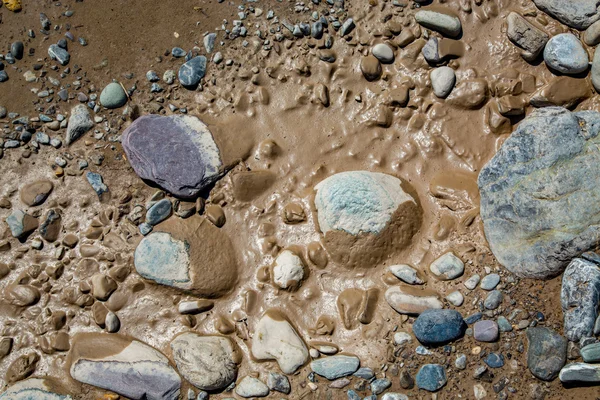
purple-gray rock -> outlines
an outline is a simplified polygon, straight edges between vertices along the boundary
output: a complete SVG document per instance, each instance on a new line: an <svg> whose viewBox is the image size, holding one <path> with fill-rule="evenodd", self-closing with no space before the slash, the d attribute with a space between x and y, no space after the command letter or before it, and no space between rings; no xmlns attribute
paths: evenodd
<svg viewBox="0 0 600 400"><path fill-rule="evenodd" d="M594 325L599 313L600 299L600 268L598 262L598 256L594 253L584 253L583 258L574 258L568 266L562 278L561 299L561 304L564 316L564 332L566 337L572 341L577 341L584 337L588 337L593 336Z"/></svg>
<svg viewBox="0 0 600 400"><path fill-rule="evenodd" d="M476 322L473 327L474 337L477 341L486 342L492 342L497 341L499 333L499 329L498 325L495 321L489 320L481 320Z"/></svg>

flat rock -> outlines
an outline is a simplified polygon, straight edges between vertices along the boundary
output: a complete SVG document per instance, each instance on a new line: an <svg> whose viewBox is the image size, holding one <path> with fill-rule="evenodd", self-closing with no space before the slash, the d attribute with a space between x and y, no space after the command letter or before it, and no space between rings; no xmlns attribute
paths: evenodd
<svg viewBox="0 0 600 400"><path fill-rule="evenodd" d="M201 79L205 76L206 71L207 59L205 56L196 56L181 66L178 73L178 77L181 84L185 87L191 89L193 89L199 85Z"/></svg>
<svg viewBox="0 0 600 400"><path fill-rule="evenodd" d="M49 46L48 50L48 54L51 59L58 61L61 65L65 66L69 63L70 59L70 55L67 50L62 48L55 44L53 44Z"/></svg>
<svg viewBox="0 0 600 400"><path fill-rule="evenodd" d="M206 125L196 117L183 115L160 116L156 115L146 115L135 120L123 133L122 143L128 159L134 170L142 179L150 180L176 196L184 198L193 198L201 191L213 183L224 174L224 167L220 151L211 133Z"/></svg>
<svg viewBox="0 0 600 400"><path fill-rule="evenodd" d="M440 98L444 98L448 96L454 87L456 80L456 76L454 71L451 67L443 66L434 69L431 71L430 76L433 91L436 96Z"/></svg>
<svg viewBox="0 0 600 400"><path fill-rule="evenodd" d="M419 388L432 392L435 392L442 388L447 382L447 377L445 368L441 365L437 364L424 364L419 370L416 376L416 383Z"/></svg>
<svg viewBox="0 0 600 400"><path fill-rule="evenodd" d="M313 372L320 376L324 377L329 380L334 380L343 377L351 375L357 371L360 365L360 361L358 357L345 355L337 355L333 356L321 358L312 361L310 365Z"/></svg>
<svg viewBox="0 0 600 400"><path fill-rule="evenodd" d="M72 378L80 382L115 392L120 395L135 400L175 400L179 399L181 379L175 370L170 366L169 361L162 353L144 343L116 334L86 333L78 333L74 337L68 359L68 369Z"/></svg>
<svg viewBox="0 0 600 400"><path fill-rule="evenodd" d="M484 290L490 291L496 288L500 281L500 277L497 273L493 273L488 275L487 275L481 280L481 284L480 287Z"/></svg>
<svg viewBox="0 0 600 400"><path fill-rule="evenodd" d="M189 331L174 338L170 345L175 363L182 376L196 387L203 390L212 391L224 389L236 380L238 365L241 361L241 353L229 338L218 336L205 336Z"/></svg>
<svg viewBox="0 0 600 400"><path fill-rule="evenodd" d="M580 353L584 361L588 363L600 363L600 342L587 345L580 349Z"/></svg>
<svg viewBox="0 0 600 400"><path fill-rule="evenodd" d="M573 28L581 30L588 28L591 24L600 19L600 15L598 7L598 0L579 0L575 2L566 2L562 0L534 0L535 5L541 10L563 23Z"/></svg>
<svg viewBox="0 0 600 400"><path fill-rule="evenodd" d="M436 292L427 289L421 290L404 285L390 287L385 293L385 298L388 304L397 312L401 314L413 315L417 315L429 309L440 309L444 307Z"/></svg>
<svg viewBox="0 0 600 400"><path fill-rule="evenodd" d="M425 28L431 29L450 37L455 37L459 36L462 30L460 19L449 10L443 13L442 12L427 10L420 10L415 13L415 20Z"/></svg>
<svg viewBox="0 0 600 400"><path fill-rule="evenodd" d="M599 315L600 299L600 267L596 262L581 258L574 258L567 267L562 277L561 298L561 304L564 317L564 331L567 338L572 341L578 341L583 337L589 337L593 336L595 322Z"/></svg>
<svg viewBox="0 0 600 400"><path fill-rule="evenodd" d="M588 80L575 78L567 76L559 76L553 78L547 83L534 92L530 98L530 104L535 107L561 106L569 109L575 106L592 95L592 90ZM594 82L594 64L592 64L592 82Z"/></svg>
<svg viewBox="0 0 600 400"><path fill-rule="evenodd" d="M563 33L552 37L547 43L544 49L544 59L547 65L552 69L565 74L577 74L587 70L589 63L588 55L583 46L577 37L570 33Z"/></svg>
<svg viewBox="0 0 600 400"><path fill-rule="evenodd" d="M570 112L564 108L549 107L533 111L506 140L493 158L481 170L478 180L481 196L481 213L486 237L492 251L500 263L518 276L533 278L550 278L562 272L571 259L596 246L595 238L600 232L600 202L595 201L600 195L600 152L598 148L600 125L600 114L593 111Z"/></svg>
<svg viewBox="0 0 600 400"><path fill-rule="evenodd" d="M165 220L171 216L172 212L172 202L168 199L163 199L158 201L149 208L146 214L146 223L154 226Z"/></svg>
<svg viewBox="0 0 600 400"><path fill-rule="evenodd" d="M52 191L53 190L53 186L52 182L45 180L40 180L27 184L21 188L20 193L20 197L23 203L29 206L37 206L45 202L45 201Z"/></svg>
<svg viewBox="0 0 600 400"><path fill-rule="evenodd" d="M309 353L307 347L294 328L283 314L275 310L269 310L263 316L256 325L251 348L252 355L258 360L276 360L283 373L292 374L307 362L309 358Z"/></svg>
<svg viewBox="0 0 600 400"><path fill-rule="evenodd" d="M594 384L596 385L600 383L600 364L573 363L567 365L560 371L559 378L563 383L580 383Z"/></svg>
<svg viewBox="0 0 600 400"><path fill-rule="evenodd" d="M268 386L258 379L250 376L246 376L236 385L235 392L238 395L245 398L262 397L266 397L270 393Z"/></svg>
<svg viewBox="0 0 600 400"><path fill-rule="evenodd" d="M380 43L373 46L371 51L372 55L378 59L381 63L388 64L394 62L394 52L392 48L388 45L384 43Z"/></svg>
<svg viewBox="0 0 600 400"><path fill-rule="evenodd" d="M0 394L0 400L72 400L72 398L61 384L53 379L49 378L31 378L16 383L8 387L4 392Z"/></svg>
<svg viewBox="0 0 600 400"><path fill-rule="evenodd" d="M68 120L67 131L65 139L67 146L74 142L88 131L93 128L94 124L90 114L87 106L82 104L74 106L71 110L71 115Z"/></svg>
<svg viewBox="0 0 600 400"><path fill-rule="evenodd" d="M550 381L555 379L558 375L561 368L565 365L567 354L567 340L556 332L549 328L545 327L535 327L527 329L528 348L527 357L528 368L534 376L541 380Z"/></svg>
<svg viewBox="0 0 600 400"><path fill-rule="evenodd" d="M332 175L315 186L316 193L314 202L320 230L324 235L324 245L334 260L340 264L350 268L357 267L373 267L394 252L406 248L419 228L421 221L421 210L412 196L405 191L406 187L400 179L390 175L365 171L350 171Z"/></svg>
<svg viewBox="0 0 600 400"><path fill-rule="evenodd" d="M464 270L464 263L450 251L441 256L430 264L430 270L438 279L443 280L451 280L455 279L459 277L463 274Z"/></svg>
<svg viewBox="0 0 600 400"><path fill-rule="evenodd" d="M414 323L412 329L417 339L424 345L442 345L461 338L465 333L467 326L460 313L454 310L444 309L437 310L431 309L421 313Z"/></svg>
<svg viewBox="0 0 600 400"><path fill-rule="evenodd" d="M542 30L526 20L526 19L516 12L510 12L507 18L507 35L511 41L513 43L525 51L524 56L529 62L534 59L541 53L549 39L549 35Z"/></svg>

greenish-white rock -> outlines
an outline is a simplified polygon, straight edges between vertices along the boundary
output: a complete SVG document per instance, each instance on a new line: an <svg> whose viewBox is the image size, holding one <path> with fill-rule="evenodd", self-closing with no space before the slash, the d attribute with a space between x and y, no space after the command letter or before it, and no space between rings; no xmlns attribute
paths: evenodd
<svg viewBox="0 0 600 400"><path fill-rule="evenodd" d="M107 85L103 90L100 95L100 101L101 105L108 109L112 109L121 107L126 104L127 100L127 95L120 84L116 82L112 82Z"/></svg>

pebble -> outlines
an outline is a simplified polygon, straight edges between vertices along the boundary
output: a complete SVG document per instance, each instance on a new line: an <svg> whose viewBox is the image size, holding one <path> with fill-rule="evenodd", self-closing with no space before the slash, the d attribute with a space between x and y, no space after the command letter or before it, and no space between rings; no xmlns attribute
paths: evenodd
<svg viewBox="0 0 600 400"><path fill-rule="evenodd" d="M182 85L183 86L189 89L195 89L199 84L201 79L205 76L207 60L205 56L197 56L188 61L180 67L178 75L179 80Z"/></svg>
<svg viewBox="0 0 600 400"><path fill-rule="evenodd" d="M352 18L348 18L341 26L340 30L340 34L341 36L345 36L352 32L352 31L355 27L355 24L353 19Z"/></svg>
<svg viewBox="0 0 600 400"><path fill-rule="evenodd" d="M10 228L12 236L16 238L23 238L33 231L38 227L38 220L32 216L26 213L21 210L15 210L6 218L6 222Z"/></svg>
<svg viewBox="0 0 600 400"><path fill-rule="evenodd" d="M395 345L401 346L408 343L412 342L412 336L409 334L405 332L396 332L393 339Z"/></svg>
<svg viewBox="0 0 600 400"><path fill-rule="evenodd" d="M440 98L444 98L448 96L454 87L456 80L456 76L454 71L451 67L443 66L433 69L430 74L430 77L434 94Z"/></svg>
<svg viewBox="0 0 600 400"><path fill-rule="evenodd" d="M314 360L310 364L312 371L321 376L329 380L334 380L343 377L351 375L357 371L360 365L360 361L356 356L340 355L336 355L334 356L326 357Z"/></svg>
<svg viewBox="0 0 600 400"><path fill-rule="evenodd" d="M507 35L513 43L524 50L523 57L528 61L533 61L541 53L549 38L548 34L532 24L519 14L511 11L507 17Z"/></svg>
<svg viewBox="0 0 600 400"><path fill-rule="evenodd" d="M174 57L179 58L185 57L187 53L185 50L179 47L174 47L173 49L172 47L171 53Z"/></svg>
<svg viewBox="0 0 600 400"><path fill-rule="evenodd" d="M419 370L416 376L416 383L419 388L432 392L435 392L442 388L447 382L447 378L445 369L442 365L436 364L424 364Z"/></svg>
<svg viewBox="0 0 600 400"><path fill-rule="evenodd" d="M588 363L600 363L600 342L587 345L580 349L580 353L584 361Z"/></svg>
<svg viewBox="0 0 600 400"><path fill-rule="evenodd" d="M460 354L456 359L454 364L457 369L462 370L466 369L466 367L467 359L465 354Z"/></svg>
<svg viewBox="0 0 600 400"><path fill-rule="evenodd" d="M435 11L425 10L416 11L415 17L416 21L425 28L431 29L450 37L455 37L459 36L462 30L460 19L456 16Z"/></svg>
<svg viewBox="0 0 600 400"><path fill-rule="evenodd" d="M466 288L470 290L474 290L476 288L480 281L480 276L476 274L472 276L463 283Z"/></svg>
<svg viewBox="0 0 600 400"><path fill-rule="evenodd" d="M378 59L381 63L388 64L393 63L394 59L394 52L392 48L388 45L384 43L381 43L374 45L371 51L372 55Z"/></svg>
<svg viewBox="0 0 600 400"><path fill-rule="evenodd" d="M0 82L6 82L9 78L9 77L6 71L2 70L0 70Z"/></svg>
<svg viewBox="0 0 600 400"><path fill-rule="evenodd" d="M54 186L51 181L45 180L40 180L27 184L21 188L20 193L20 198L22 202L29 206L37 206L43 204L46 200L52 191Z"/></svg>
<svg viewBox="0 0 600 400"><path fill-rule="evenodd" d="M162 199L151 206L148 210L146 214L146 223L154 226L165 220L171 216L173 210L171 201L168 199Z"/></svg>
<svg viewBox="0 0 600 400"><path fill-rule="evenodd" d="M100 102L102 106L108 109L113 109L121 107L127 103L127 95L120 84L116 82L111 82L103 89L100 95Z"/></svg>
<svg viewBox="0 0 600 400"><path fill-rule="evenodd" d="M151 70L148 70L146 74L146 79L150 82L158 82L160 79L158 75L155 71Z"/></svg>
<svg viewBox="0 0 600 400"><path fill-rule="evenodd" d="M24 52L24 46L23 42L19 41L18 41L11 43L10 51L12 55L15 59L20 60L23 58Z"/></svg>
<svg viewBox="0 0 600 400"><path fill-rule="evenodd" d="M562 277L561 298L561 303L564 321L564 330L566 338L572 341L578 341L583 337L588 337L593 335L594 325L600 313L599 309L600 305L600 266L593 257L587 257L591 259L581 258L576 258L572 260L567 267ZM585 257L587 253L582 256Z"/></svg>
<svg viewBox="0 0 600 400"><path fill-rule="evenodd" d="M202 299L201 300L187 301L180 302L178 306L178 311L182 314L193 314L193 315L208 311L212 309L214 305L213 301Z"/></svg>
<svg viewBox="0 0 600 400"><path fill-rule="evenodd" d="M101 201L104 199L104 195L109 192L107 185L103 182L103 178L100 174L92 172L87 172L86 177L89 183L92 187L98 196Z"/></svg>
<svg viewBox="0 0 600 400"><path fill-rule="evenodd" d="M527 330L528 349L527 354L527 365L532 374L539 379L546 381L550 381L555 379L566 362L567 352L567 340L552 329L545 327L534 327Z"/></svg>
<svg viewBox="0 0 600 400"><path fill-rule="evenodd" d="M493 342L498 340L499 334L499 329L498 325L495 321L487 320L482 320L475 323L473 327L473 335L475 340L483 342Z"/></svg>
<svg viewBox="0 0 600 400"><path fill-rule="evenodd" d="M417 315L429 309L439 309L443 308L443 305L434 292L428 291L418 292L407 290L411 287L393 286L386 291L384 296L388 304L397 312L401 314Z"/></svg>
<svg viewBox="0 0 600 400"><path fill-rule="evenodd" d="M493 291L489 293L484 301L484 305L486 309L490 310L494 310L498 308L502 302L503 300L503 295L501 291L497 290L493 290Z"/></svg>
<svg viewBox="0 0 600 400"><path fill-rule="evenodd" d="M580 383L593 384L595 385L600 384L600 364L595 364L595 365L583 363L573 363L567 365L560 371L559 378L562 383Z"/></svg>
<svg viewBox="0 0 600 400"><path fill-rule="evenodd" d="M165 71L162 78L165 83L169 85L173 84L175 82L176 74L174 70L168 69L170 70Z"/></svg>
<svg viewBox="0 0 600 400"><path fill-rule="evenodd" d="M382 72L382 68L380 62L376 57L372 55L368 55L361 59L360 67L364 77L368 81L373 81L378 80L381 76Z"/></svg>
<svg viewBox="0 0 600 400"><path fill-rule="evenodd" d="M547 43L544 49L544 59L547 65L552 69L565 74L577 74L586 71L588 67L589 61L587 53L578 38L574 35L570 33L563 33L552 37Z"/></svg>
<svg viewBox="0 0 600 400"><path fill-rule="evenodd" d="M392 383L389 379L385 378L380 378L382 379L376 379L370 383L370 388L373 395L378 395L382 393L386 390L391 387Z"/></svg>
<svg viewBox="0 0 600 400"><path fill-rule="evenodd" d="M301 258L290 250L283 250L277 257L273 269L273 280L277 286L283 289L291 288L296 286L301 282L304 277L304 264Z"/></svg>
<svg viewBox="0 0 600 400"><path fill-rule="evenodd" d="M453 305L457 307L459 307L463 304L464 300L464 296L462 295L460 291L454 291L452 292L446 296L446 300L447 300Z"/></svg>
<svg viewBox="0 0 600 400"><path fill-rule="evenodd" d="M67 50L64 49L55 44L53 44L49 46L48 53L51 59L58 61L61 65L65 66L69 63L70 59L70 55Z"/></svg>
<svg viewBox="0 0 600 400"><path fill-rule="evenodd" d="M29 378L15 383L7 388L4 392L0 393L0 400L74 400L68 393L68 391L60 382L56 381L52 378Z"/></svg>
<svg viewBox="0 0 600 400"><path fill-rule="evenodd" d="M258 379L250 376L246 376L236 385L235 392L238 395L245 398L258 397L263 397L268 396L269 392L268 386Z"/></svg>
<svg viewBox="0 0 600 400"><path fill-rule="evenodd" d="M600 21L596 21L586 29L583 36L583 40L586 45L591 46L595 46L600 43Z"/></svg>
<svg viewBox="0 0 600 400"><path fill-rule="evenodd" d="M504 366L504 356L501 354L494 353L490 353L484 360L485 363L491 368L500 368Z"/></svg>
<svg viewBox="0 0 600 400"><path fill-rule="evenodd" d="M457 257L453 253L449 252L441 256L430 264L430 270L438 279L445 280L451 280L455 279L459 277L463 274L464 270L464 263Z"/></svg>
<svg viewBox="0 0 600 400"><path fill-rule="evenodd" d="M497 321L499 328L500 332L511 332L513 329L511 324L504 316L500 316Z"/></svg>
<svg viewBox="0 0 600 400"><path fill-rule="evenodd" d="M500 276L497 274L493 273L493 274L486 275L481 281L481 285L480 286L483 290L490 291L496 288L500 281Z"/></svg>
<svg viewBox="0 0 600 400"><path fill-rule="evenodd" d="M479 384L475 384L473 387L474 393L474 398L477 400L481 400L487 397L487 393L483 385Z"/></svg>
<svg viewBox="0 0 600 400"><path fill-rule="evenodd" d="M416 337L422 344L429 345L441 345L458 339L463 337L467 326L460 313L454 310L444 309L439 310L431 309L421 313L414 323L412 328Z"/></svg>
<svg viewBox="0 0 600 400"><path fill-rule="evenodd" d="M390 393L385 393L381 398L381 400L409 400L409 398L404 394L399 393L395 393L389 392Z"/></svg>
<svg viewBox="0 0 600 400"><path fill-rule="evenodd" d="M214 49L216 38L217 37L216 33L208 33L208 34L204 36L203 41L204 46L207 53L211 53Z"/></svg>
<svg viewBox="0 0 600 400"><path fill-rule="evenodd" d="M421 285L425 283L425 282L420 275L419 271L406 264L401 264L399 265L392 265L388 268L391 273L399 279L406 283L413 285Z"/></svg>
<svg viewBox="0 0 600 400"><path fill-rule="evenodd" d="M270 390L280 392L280 393L289 394L291 391L291 387L288 378L284 375L274 372L270 372L267 378L267 385Z"/></svg>
<svg viewBox="0 0 600 400"><path fill-rule="evenodd" d="M107 332L112 333L118 332L120 328L120 321L117 315L113 312L109 311L106 316L105 321L105 325Z"/></svg>

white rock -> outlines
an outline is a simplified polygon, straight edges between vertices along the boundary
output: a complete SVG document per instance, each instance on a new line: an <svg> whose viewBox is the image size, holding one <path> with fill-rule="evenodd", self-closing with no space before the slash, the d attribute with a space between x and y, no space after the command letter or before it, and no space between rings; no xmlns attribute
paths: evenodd
<svg viewBox="0 0 600 400"><path fill-rule="evenodd" d="M235 391L238 395L245 398L256 397L264 397L269 394L269 390L268 386L261 381L253 377L247 376L242 379L240 383L236 386Z"/></svg>
<svg viewBox="0 0 600 400"><path fill-rule="evenodd" d="M425 283L419 276L417 270L408 265L404 264L398 265L393 265L389 267L390 272L399 279L406 283L415 285L413 284L421 285Z"/></svg>
<svg viewBox="0 0 600 400"><path fill-rule="evenodd" d="M464 301L464 297L458 290L452 292L446 296L446 299L453 305L458 307L462 305Z"/></svg>
<svg viewBox="0 0 600 400"><path fill-rule="evenodd" d="M454 71L451 67L443 66L442 67L436 68L431 71L430 75L433 91L436 96L440 98L444 98L448 96L454 87L456 80L456 76Z"/></svg>
<svg viewBox="0 0 600 400"><path fill-rule="evenodd" d="M409 334L405 332L396 332L394 335L394 344L397 345L403 345L412 342L412 336Z"/></svg>
<svg viewBox="0 0 600 400"><path fill-rule="evenodd" d="M274 280L275 284L281 288L286 289L295 286L300 282L301 282L304 276L304 265L301 258L290 250L285 250L277 256L273 270Z"/></svg>
<svg viewBox="0 0 600 400"><path fill-rule="evenodd" d="M375 45L372 49L372 55L377 58L380 62L386 64L394 62L394 52L392 48L388 45L383 43L380 43Z"/></svg>
<svg viewBox="0 0 600 400"><path fill-rule="evenodd" d="M442 280L451 280L455 279L459 277L463 274L464 270L464 263L450 251L436 259L430 266L430 271L438 278Z"/></svg>
<svg viewBox="0 0 600 400"><path fill-rule="evenodd" d="M477 384L473 386L474 391L474 395L476 400L480 400L484 399L487 395L487 393L484 387L480 384Z"/></svg>
<svg viewBox="0 0 600 400"><path fill-rule="evenodd" d="M389 305L397 312L401 314L417 315L428 309L442 309L443 305L435 292L415 290L411 287L395 286L388 289L385 294L385 298Z"/></svg>
<svg viewBox="0 0 600 400"><path fill-rule="evenodd" d="M481 279L479 275L477 274L476 274L472 276L463 283L466 288L470 290L474 290L477 286L479 283Z"/></svg>

